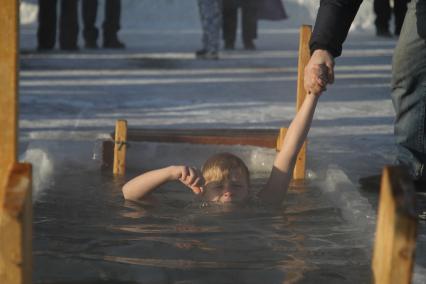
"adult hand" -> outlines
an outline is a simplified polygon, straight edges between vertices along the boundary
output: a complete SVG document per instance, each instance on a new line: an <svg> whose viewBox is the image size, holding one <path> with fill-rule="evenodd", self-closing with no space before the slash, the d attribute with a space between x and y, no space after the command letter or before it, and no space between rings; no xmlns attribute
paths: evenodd
<svg viewBox="0 0 426 284"><path fill-rule="evenodd" d="M188 187L192 190L194 194L202 194L203 192L202 185L202 181L203 179L201 174L195 167L181 166L173 166L172 171L172 175L173 179L178 180Z"/></svg>
<svg viewBox="0 0 426 284"><path fill-rule="evenodd" d="M314 51L304 71L304 87L307 92L310 93L318 94L326 90L327 84L332 84L334 81L334 59L332 55L326 50L319 49Z"/></svg>

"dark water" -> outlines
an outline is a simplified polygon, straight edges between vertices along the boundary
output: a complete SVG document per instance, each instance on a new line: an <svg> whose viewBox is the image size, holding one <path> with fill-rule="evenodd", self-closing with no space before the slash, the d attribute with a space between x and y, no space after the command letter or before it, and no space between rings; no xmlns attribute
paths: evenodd
<svg viewBox="0 0 426 284"><path fill-rule="evenodd" d="M180 185L172 185L160 190L158 197L164 204L156 207L147 207L124 201L121 194L120 181L96 172L78 172L74 170L55 177L52 184L41 196L34 206L34 283L241 283L370 283L370 236L347 223L342 217L340 210L332 206L315 185L298 186L291 189L283 208L270 208L256 204L240 207L203 206L191 201L192 195Z"/></svg>

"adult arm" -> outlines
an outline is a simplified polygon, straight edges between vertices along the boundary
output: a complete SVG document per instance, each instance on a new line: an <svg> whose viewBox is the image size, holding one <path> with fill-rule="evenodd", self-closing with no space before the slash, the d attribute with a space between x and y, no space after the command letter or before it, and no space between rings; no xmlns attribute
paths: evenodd
<svg viewBox="0 0 426 284"><path fill-rule="evenodd" d="M342 46L347 36L349 29L362 1L363 0L321 0L312 36L310 42L311 58L304 70L304 87L306 91L314 93L324 91L327 84L332 84L334 81L334 58L341 55ZM326 80L320 80L315 74L315 69L320 66L324 66L328 68Z"/></svg>
<svg viewBox="0 0 426 284"><path fill-rule="evenodd" d="M312 54L316 49L327 50L334 57L341 56L342 46L347 36L349 29L362 2L362 0L321 0L312 36L310 42L310 49Z"/></svg>

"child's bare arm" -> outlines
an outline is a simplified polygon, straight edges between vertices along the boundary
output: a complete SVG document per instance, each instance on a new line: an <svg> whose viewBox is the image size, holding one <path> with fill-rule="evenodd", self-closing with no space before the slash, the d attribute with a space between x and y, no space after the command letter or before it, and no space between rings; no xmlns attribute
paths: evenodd
<svg viewBox="0 0 426 284"><path fill-rule="evenodd" d="M166 182L179 180L191 189L196 194L200 194L202 190L199 185L201 178L198 172L193 168L185 166L170 166L165 168L149 171L134 178L125 184L122 189L124 198L128 200L139 201L146 198L157 188Z"/></svg>
<svg viewBox="0 0 426 284"><path fill-rule="evenodd" d="M313 116L319 96L311 93L306 96L306 97L300 109L293 120L285 136L281 150L277 155L268 181L266 185L259 193L260 198L268 202L276 204L280 204L283 200L287 191L288 186L291 180L298 152L299 152L306 138L309 131Z"/></svg>

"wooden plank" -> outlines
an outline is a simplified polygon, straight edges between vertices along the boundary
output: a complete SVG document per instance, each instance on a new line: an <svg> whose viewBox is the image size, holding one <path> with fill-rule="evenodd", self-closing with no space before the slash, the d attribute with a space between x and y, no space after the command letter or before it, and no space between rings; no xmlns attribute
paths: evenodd
<svg viewBox="0 0 426 284"><path fill-rule="evenodd" d="M286 128L280 128L280 130L276 143L276 149L277 151L281 151L283 142L284 142L284 139L288 129Z"/></svg>
<svg viewBox="0 0 426 284"><path fill-rule="evenodd" d="M248 145L262 147L275 148L278 130L274 129L153 129L129 128L127 137L128 141L160 142L167 143L183 143L206 144L231 145ZM114 132L111 136L115 136Z"/></svg>
<svg viewBox="0 0 426 284"><path fill-rule="evenodd" d="M383 283L406 284L411 283L415 249L417 228L417 217L415 211L415 193L413 184L405 170L403 168L392 166L394 167L385 167L383 171L378 214L375 241L372 264L373 278L373 283Z"/></svg>
<svg viewBox="0 0 426 284"><path fill-rule="evenodd" d="M302 105L304 100L306 96L306 92L304 88L304 71L309 61L310 57L309 41L311 37L312 29L311 25L302 25L299 32L300 36L299 40L298 63L298 68L297 91L297 99L296 110L298 111Z"/></svg>
<svg viewBox="0 0 426 284"><path fill-rule="evenodd" d="M5 0L1 2L0 15L0 104L1 108L0 115L0 185L4 184L6 180L7 171L11 165L15 163L17 158L17 138L18 132L17 128L18 122L17 123L18 115L17 116L18 100L17 96L18 88L18 37L18 20L19 12L18 5L19 1L13 0ZM0 188L0 203L4 196L4 188Z"/></svg>
<svg viewBox="0 0 426 284"><path fill-rule="evenodd" d="M296 180L300 180L305 179L305 172L306 164L305 166L306 156L307 146L307 142L305 142L302 147L298 155L293 173L293 179ZM286 128L281 128L280 131L277 141L276 151L280 151L281 150L285 135L286 135L288 129Z"/></svg>
<svg viewBox="0 0 426 284"><path fill-rule="evenodd" d="M306 159L307 145L307 141L305 141L301 149L298 154L295 166L293 173L293 179L298 180L306 179L305 178L306 173Z"/></svg>
<svg viewBox="0 0 426 284"><path fill-rule="evenodd" d="M0 283L17 284L28 284L32 282L32 194L31 190L32 178L32 169L31 164L14 164L8 172L9 173L5 187L6 191L5 199L0 205Z"/></svg>
<svg viewBox="0 0 426 284"><path fill-rule="evenodd" d="M120 176L125 174L127 145L127 120L118 120L116 123L115 136L114 155L113 174L116 175L120 175Z"/></svg>
<svg viewBox="0 0 426 284"><path fill-rule="evenodd" d="M305 68L309 61L310 57L309 41L311 37L312 29L311 25L303 25L300 29L299 47L298 66L297 94L296 113L300 109L306 96L306 92L304 88L304 72ZM306 163L306 151L307 145L306 140L298 155L293 175L293 179L305 179Z"/></svg>

